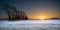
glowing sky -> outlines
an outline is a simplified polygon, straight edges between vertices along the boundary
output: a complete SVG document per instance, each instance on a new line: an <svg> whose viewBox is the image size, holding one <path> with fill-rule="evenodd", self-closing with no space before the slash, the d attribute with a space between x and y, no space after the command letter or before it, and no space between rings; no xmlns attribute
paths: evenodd
<svg viewBox="0 0 60 30"><path fill-rule="evenodd" d="M15 6L20 12L22 10L23 11L28 15L29 19L40 19L42 17L46 18L50 18L55 17L60 18L60 9L59 11L60 6L59 8L60 4L59 5L60 2L57 0L56 1L50 0L51 1L47 0L41 0L43 1L39 0L40 1L36 0L1 0L0 5L1 3L0 8L0 18L7 18L7 16L4 10L2 10L4 4L7 3L12 4L10 5Z"/></svg>

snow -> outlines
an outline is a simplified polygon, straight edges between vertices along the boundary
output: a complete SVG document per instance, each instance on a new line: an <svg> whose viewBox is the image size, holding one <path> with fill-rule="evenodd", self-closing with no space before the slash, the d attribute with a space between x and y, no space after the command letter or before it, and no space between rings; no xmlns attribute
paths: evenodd
<svg viewBox="0 0 60 30"><path fill-rule="evenodd" d="M13 29L18 30L29 30L27 29L32 30L39 30L37 29L41 30L45 29L50 30L55 30L59 29L60 30L59 27L60 29L60 20L27 20L25 21L0 21L0 30L2 30L6 29L7 30L15 30ZM4 28L4 29L3 29L3 28Z"/></svg>

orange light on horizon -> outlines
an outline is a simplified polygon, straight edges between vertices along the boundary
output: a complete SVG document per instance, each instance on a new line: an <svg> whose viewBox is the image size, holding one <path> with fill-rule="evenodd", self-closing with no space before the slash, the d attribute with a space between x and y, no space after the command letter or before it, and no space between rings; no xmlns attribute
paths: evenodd
<svg viewBox="0 0 60 30"><path fill-rule="evenodd" d="M40 16L39 20L40 19L43 20L47 18L44 16Z"/></svg>

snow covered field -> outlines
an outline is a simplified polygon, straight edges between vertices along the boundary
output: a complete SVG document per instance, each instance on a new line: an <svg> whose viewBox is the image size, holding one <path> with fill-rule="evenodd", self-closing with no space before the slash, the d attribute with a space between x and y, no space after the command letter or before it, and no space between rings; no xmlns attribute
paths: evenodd
<svg viewBox="0 0 60 30"><path fill-rule="evenodd" d="M60 20L27 20L25 21L0 21L0 30L60 30Z"/></svg>

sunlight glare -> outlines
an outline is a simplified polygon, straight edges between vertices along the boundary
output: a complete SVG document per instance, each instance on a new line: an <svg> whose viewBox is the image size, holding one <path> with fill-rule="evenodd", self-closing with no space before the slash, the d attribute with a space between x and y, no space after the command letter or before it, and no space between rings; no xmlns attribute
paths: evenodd
<svg viewBox="0 0 60 30"><path fill-rule="evenodd" d="M42 20L44 20L46 18L43 16L39 18Z"/></svg>

